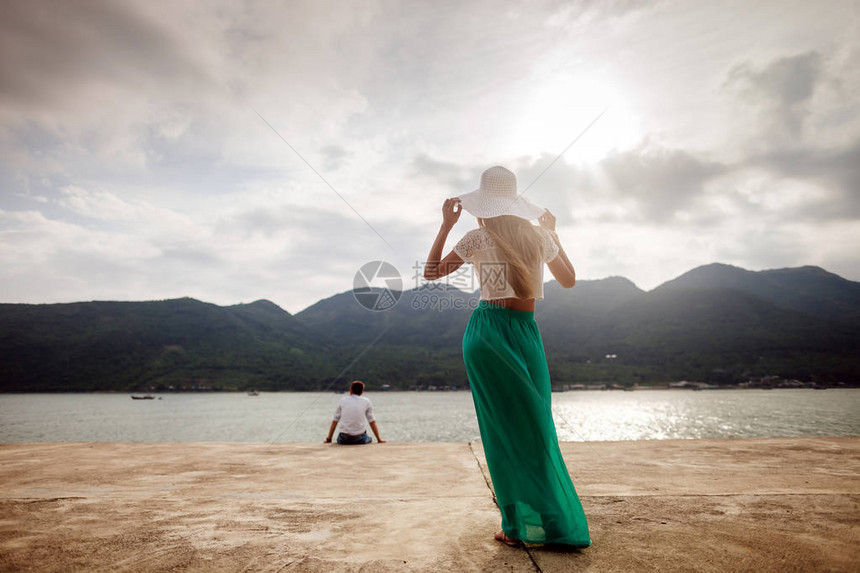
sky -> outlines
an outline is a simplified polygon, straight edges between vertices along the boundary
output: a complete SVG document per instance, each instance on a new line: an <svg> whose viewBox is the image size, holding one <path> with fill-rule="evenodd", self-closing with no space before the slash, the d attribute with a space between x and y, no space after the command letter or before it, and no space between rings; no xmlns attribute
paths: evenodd
<svg viewBox="0 0 860 573"><path fill-rule="evenodd" d="M817 265L856 282L860 279L860 3L843 1L607 1L267 2L1 1L0 6L0 303L49 303L97 300L156 300L188 296L224 306L266 298L293 313L353 286L357 270L368 261L390 261L403 277L404 289L424 284L416 275L438 231L443 199L475 190L484 169L500 164L514 171L528 198L556 214L561 239L582 281L622 275L647 291L699 265L720 262L752 270ZM465 213L447 239L446 252L477 222Z"/></svg>

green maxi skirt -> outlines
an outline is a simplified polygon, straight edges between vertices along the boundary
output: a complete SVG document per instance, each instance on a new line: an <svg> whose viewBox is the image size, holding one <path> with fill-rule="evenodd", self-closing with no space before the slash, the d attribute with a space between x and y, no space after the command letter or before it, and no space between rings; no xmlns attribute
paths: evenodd
<svg viewBox="0 0 860 573"><path fill-rule="evenodd" d="M486 458L502 519L502 529L510 537L537 544L563 544L585 548L591 544L586 518L561 454L552 415L550 378L542 341L533 312L513 310L481 301L469 320L463 339L463 352Z"/></svg>

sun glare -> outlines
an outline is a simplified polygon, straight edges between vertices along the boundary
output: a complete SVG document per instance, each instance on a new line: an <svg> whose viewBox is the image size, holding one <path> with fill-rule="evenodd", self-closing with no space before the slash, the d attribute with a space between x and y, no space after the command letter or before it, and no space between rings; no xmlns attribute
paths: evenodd
<svg viewBox="0 0 860 573"><path fill-rule="evenodd" d="M634 146L642 136L638 121L631 112L620 92L602 81L591 77L555 77L537 85L526 101L525 108L511 141L515 154L536 155L544 153L560 153L593 121L605 110L604 114L567 152L564 156L577 162L596 162L614 149L625 149Z"/></svg>

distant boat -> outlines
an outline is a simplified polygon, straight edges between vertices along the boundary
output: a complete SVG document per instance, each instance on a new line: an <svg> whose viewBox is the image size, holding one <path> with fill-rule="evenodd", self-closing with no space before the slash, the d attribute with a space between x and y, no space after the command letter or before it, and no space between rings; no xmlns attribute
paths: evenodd
<svg viewBox="0 0 860 573"><path fill-rule="evenodd" d="M252 390L247 392L248 396L259 396L259 392L255 390Z"/></svg>
<svg viewBox="0 0 860 573"><path fill-rule="evenodd" d="M154 395L145 395L141 396L135 395L131 395L132 400L150 400L154 399Z"/></svg>

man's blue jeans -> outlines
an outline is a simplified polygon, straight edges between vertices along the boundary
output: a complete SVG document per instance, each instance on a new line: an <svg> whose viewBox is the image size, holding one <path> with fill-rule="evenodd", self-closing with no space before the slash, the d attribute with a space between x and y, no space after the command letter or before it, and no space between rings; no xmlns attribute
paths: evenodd
<svg viewBox="0 0 860 573"><path fill-rule="evenodd" d="M360 435L352 435L341 432L337 437L337 443L344 445L355 445L366 444L372 442L372 438L368 436L366 431Z"/></svg>

